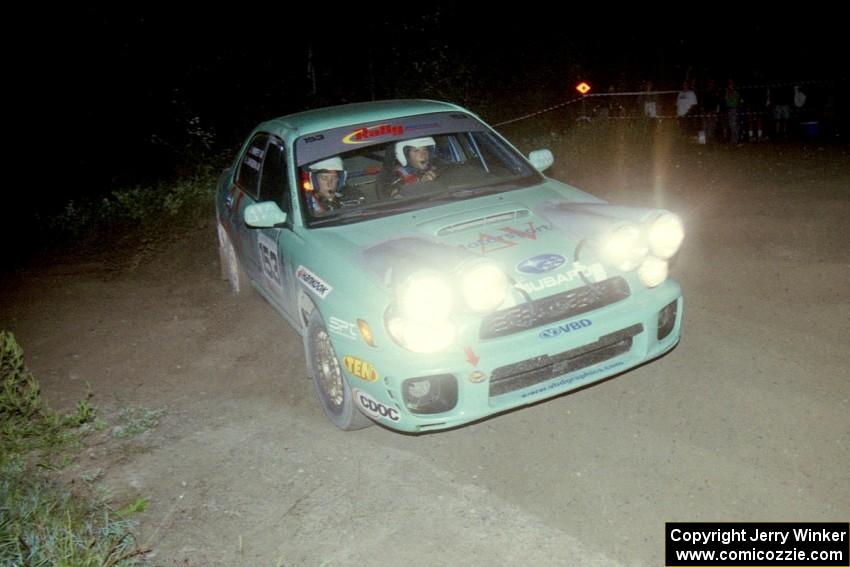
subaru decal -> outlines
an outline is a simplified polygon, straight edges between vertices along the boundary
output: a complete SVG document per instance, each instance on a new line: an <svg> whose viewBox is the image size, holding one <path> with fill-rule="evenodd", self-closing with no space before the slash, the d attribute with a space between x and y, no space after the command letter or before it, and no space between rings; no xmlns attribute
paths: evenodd
<svg viewBox="0 0 850 567"><path fill-rule="evenodd" d="M527 259L519 263L516 267L517 271L524 273L537 274L547 272L558 268L566 262L566 258L558 254L542 254Z"/></svg>

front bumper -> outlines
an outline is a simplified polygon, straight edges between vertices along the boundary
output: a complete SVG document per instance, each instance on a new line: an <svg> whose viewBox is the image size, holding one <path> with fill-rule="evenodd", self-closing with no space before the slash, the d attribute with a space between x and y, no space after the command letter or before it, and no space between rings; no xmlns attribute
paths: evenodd
<svg viewBox="0 0 850 567"><path fill-rule="evenodd" d="M351 385L367 392L377 402L395 410L396 420L377 418L380 423L401 431L418 432L450 428L481 419L490 415L537 402L615 375L662 355L674 347L680 338L682 315L681 289L675 281L669 280L659 287L582 315L508 336L462 344L438 355L419 356L408 354L380 359L381 379L367 384L355 375L347 376ZM454 405L446 411L418 410L405 400L404 386L411 378L436 377L443 383L453 377L456 382ZM374 411L366 413L376 417Z"/></svg>

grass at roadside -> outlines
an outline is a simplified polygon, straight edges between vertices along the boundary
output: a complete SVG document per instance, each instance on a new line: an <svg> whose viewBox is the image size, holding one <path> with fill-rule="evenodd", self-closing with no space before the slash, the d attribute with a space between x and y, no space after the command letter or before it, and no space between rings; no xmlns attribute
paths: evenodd
<svg viewBox="0 0 850 567"><path fill-rule="evenodd" d="M13 271L35 260L41 263L52 261L67 262L82 256L97 257L109 266L120 267L125 259L121 257L121 250L129 250L129 256L145 257L176 236L209 224L214 217L214 189L226 159L211 158L206 162L174 178L151 184L119 188L95 195L80 194L61 203L32 201L17 209L10 222L0 226L0 234L9 244L0 254L0 274ZM27 226L25 238L19 229Z"/></svg>
<svg viewBox="0 0 850 567"><path fill-rule="evenodd" d="M0 396L0 537L0 565L134 566L145 564L133 535L134 523L128 517L145 506L147 501L141 500L114 513L83 486L72 489L61 481L56 473L71 459L95 420L95 408L86 400L79 403L74 414L60 415L49 409L41 396L38 383L25 366L23 352L11 333L0 331L0 378L2 385Z"/></svg>
<svg viewBox="0 0 850 567"><path fill-rule="evenodd" d="M213 210L213 192L220 170L214 163L197 167L194 171L174 180L149 186L137 186L114 190L107 195L96 198L84 198L67 201L60 213L38 218L38 224L52 234L61 234L73 237L81 237L93 234L101 236L132 228L158 228L173 222L189 224L206 219Z"/></svg>

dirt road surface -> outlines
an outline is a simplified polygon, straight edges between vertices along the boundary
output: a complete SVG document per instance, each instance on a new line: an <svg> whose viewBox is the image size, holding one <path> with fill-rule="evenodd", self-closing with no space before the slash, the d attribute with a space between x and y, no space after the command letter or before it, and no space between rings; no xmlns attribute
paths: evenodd
<svg viewBox="0 0 850 567"><path fill-rule="evenodd" d="M699 146L663 138L642 146L621 143L616 136L598 144L550 145L565 157L548 173L616 203L663 206L683 215L689 234L671 273L685 289L685 321L682 342L668 356L590 388L452 431L419 436L401 435L377 426L353 433L338 432L324 417L306 374L301 340L257 294L235 300L219 278L213 221L146 255L132 246L116 252L129 260L117 271L100 257L34 264L1 281L0 327L14 331L52 406L65 409L83 397L90 383L100 414L114 425L121 408L140 407L166 411L158 426L128 441L113 440L90 447L72 470L95 477L117 504L144 496L151 502L140 516L139 541L155 565L662 565L665 521L848 521L850 501L850 148L771 144L733 148Z"/></svg>

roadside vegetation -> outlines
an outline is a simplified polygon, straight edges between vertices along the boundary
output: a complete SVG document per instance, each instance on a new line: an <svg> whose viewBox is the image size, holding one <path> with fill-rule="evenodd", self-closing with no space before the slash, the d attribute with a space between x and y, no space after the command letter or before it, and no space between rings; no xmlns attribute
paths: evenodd
<svg viewBox="0 0 850 567"><path fill-rule="evenodd" d="M0 565L21 566L108 566L123 567L144 565L143 552L137 545L133 533L135 524L129 516L144 509L148 501L140 498L115 512L92 488L91 478L72 483L62 475L63 469L75 459L89 434L106 427L105 422L97 419L95 408L88 399L80 401L72 413L60 414L50 409L42 398L39 385L25 365L23 351L11 333L0 331L0 443Z"/></svg>
<svg viewBox="0 0 850 567"><path fill-rule="evenodd" d="M69 196L63 201L29 202L26 207L16 209L15 223L0 226L0 237L13 244L0 251L0 276L28 266L32 261L67 263L83 258L99 261L108 268L120 268L129 261L135 262L187 232L211 225L215 217L213 196L220 173L227 164L227 159L211 155L173 176L149 183L114 188L98 194ZM26 226L26 236L22 237L21 229Z"/></svg>
<svg viewBox="0 0 850 567"><path fill-rule="evenodd" d="M104 195L72 198L57 206L35 214L32 223L36 229L38 252L54 252L62 256L72 253L103 253L112 254L126 242L131 242L134 249L155 247L170 235L208 225L214 218L214 194L219 175L229 162L222 157L206 156L199 164L168 180L148 185L138 185L115 189ZM528 150L549 146L557 155L557 149L551 143L558 140L558 135L554 133L527 135L523 129L520 136L508 131L511 140L527 154Z"/></svg>
<svg viewBox="0 0 850 567"><path fill-rule="evenodd" d="M151 232L178 227L193 227L208 220L213 213L213 198L215 185L222 168L220 161L212 160L172 180L145 186L133 186L114 190L103 196L68 200L59 211L36 217L36 223L47 237L54 242L64 240L74 241L75 245L88 244L98 247L113 245L112 240L142 231Z"/></svg>

